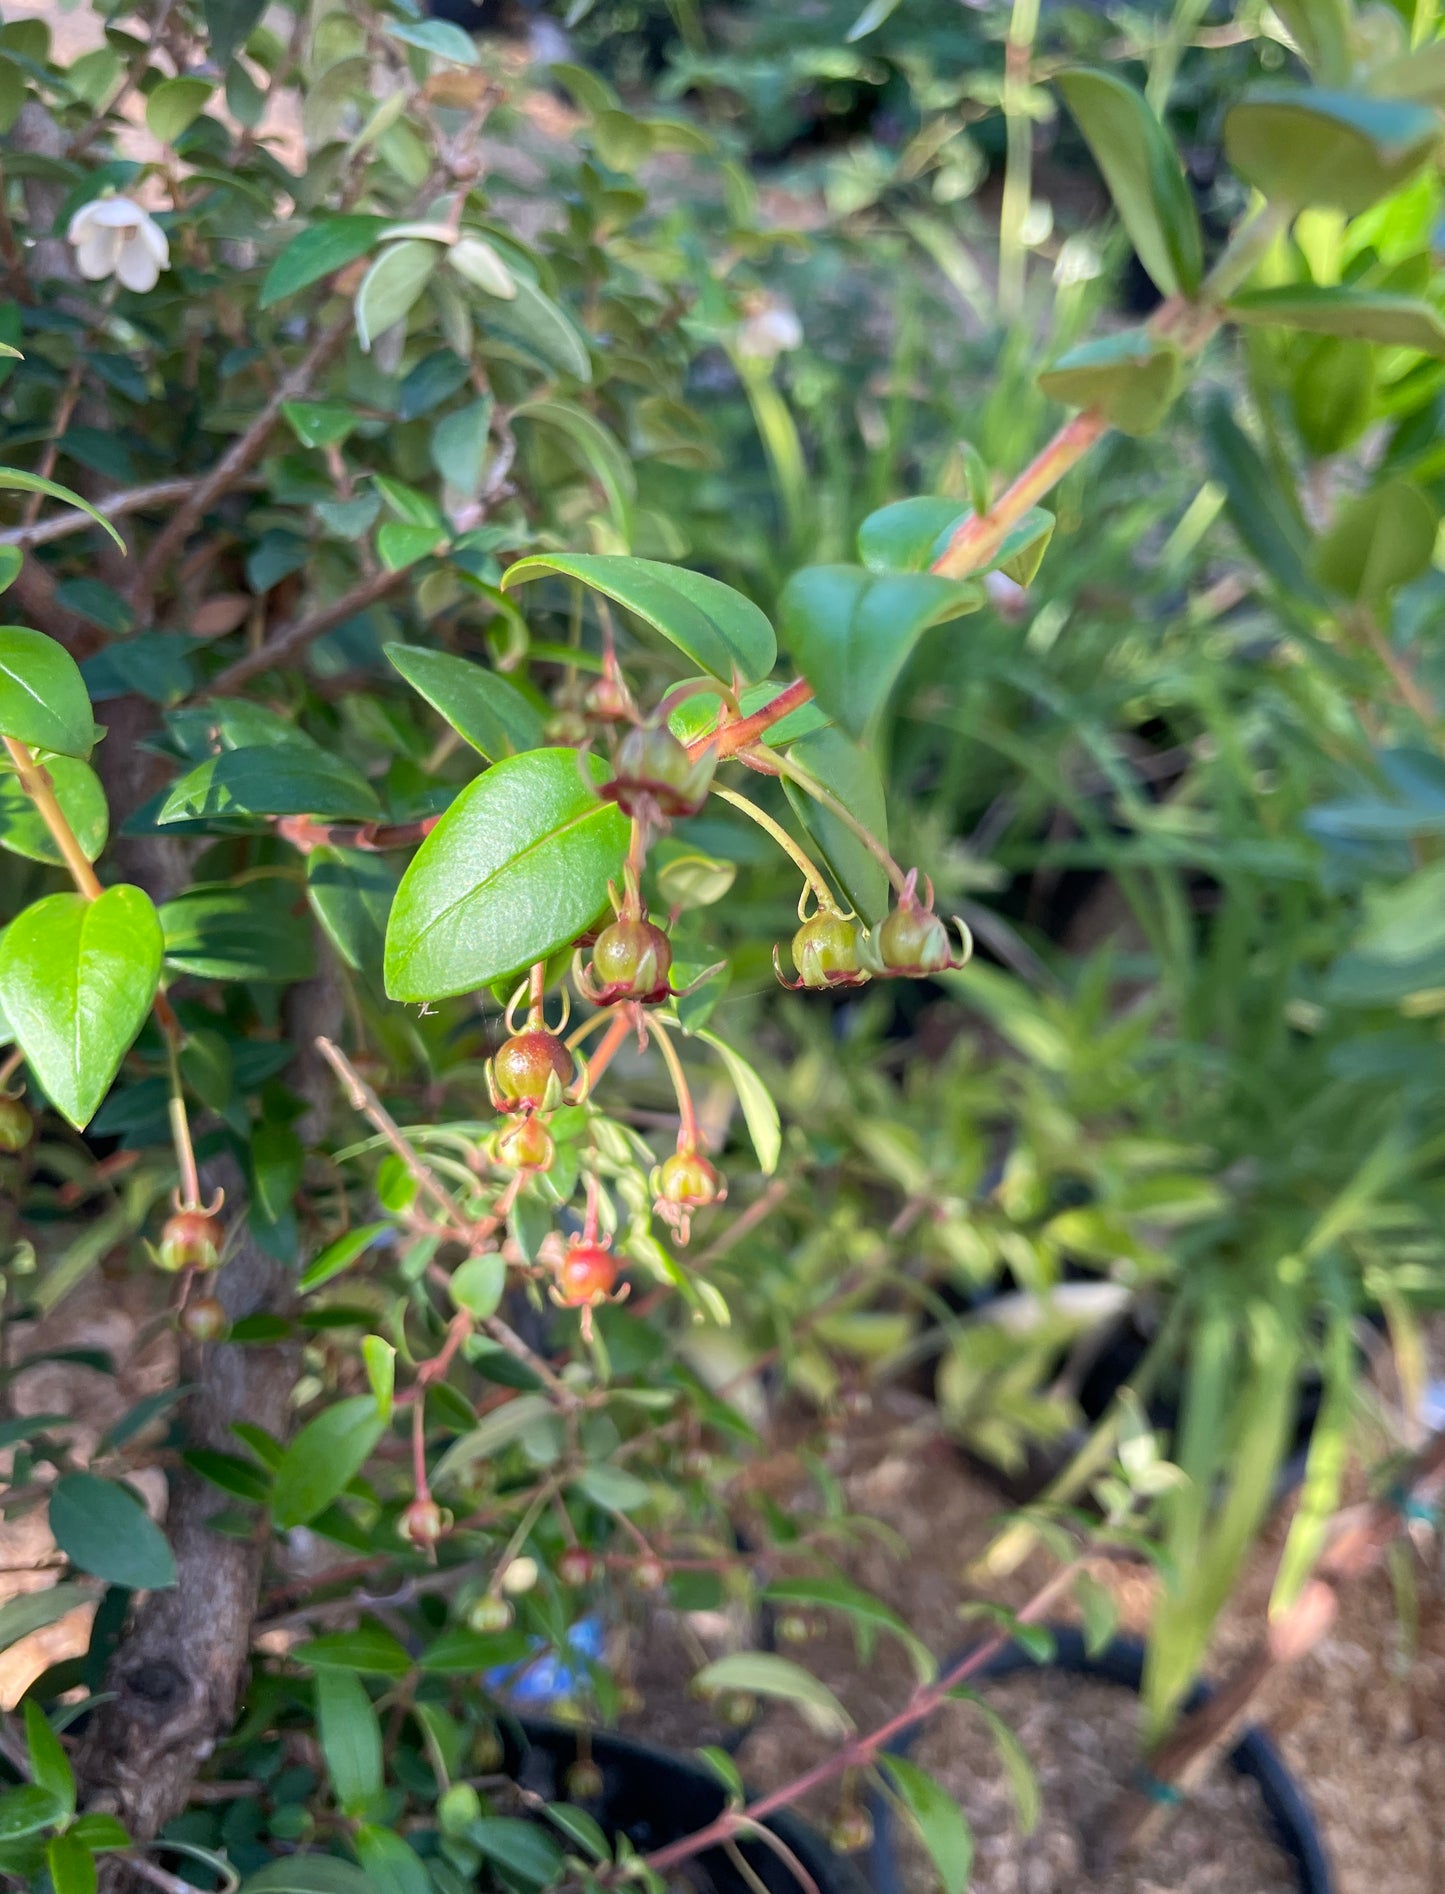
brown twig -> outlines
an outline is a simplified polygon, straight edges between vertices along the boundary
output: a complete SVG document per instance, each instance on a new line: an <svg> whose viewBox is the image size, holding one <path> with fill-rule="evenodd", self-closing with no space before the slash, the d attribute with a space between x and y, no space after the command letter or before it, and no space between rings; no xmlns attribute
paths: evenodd
<svg viewBox="0 0 1445 1894"><path fill-rule="evenodd" d="M73 160L85 152L103 127L109 117L116 113L139 83L147 68L154 50L161 40L175 5L175 0L161 0L155 19L144 36L144 43L133 59L118 90L106 105L100 108L72 140L66 152L66 158Z"/></svg>
<svg viewBox="0 0 1445 1894"><path fill-rule="evenodd" d="M91 901L101 896L102 889L92 865L85 855L55 796L50 776L35 760L27 746L7 734L4 743L13 763L21 787L30 798L59 850L79 892Z"/></svg>
<svg viewBox="0 0 1445 1894"><path fill-rule="evenodd" d="M154 506L162 506L184 498L196 485L196 476L185 476L155 482L111 495L95 502L96 510L111 520ZM75 510L0 532L0 546L31 547L52 542L96 524L91 514Z"/></svg>
<svg viewBox="0 0 1445 1894"><path fill-rule="evenodd" d="M410 823L382 824L371 822L360 824L324 822L304 815L277 818L276 833L305 854L320 846L342 847L367 852L379 852L413 846L423 841L440 820L440 815L429 816Z"/></svg>
<svg viewBox="0 0 1445 1894"><path fill-rule="evenodd" d="M254 678L297 657L310 643L399 588L409 575L410 567L395 571L382 570L366 578L341 597L300 617L265 643L223 668L206 686L204 695L209 698L236 694Z"/></svg>

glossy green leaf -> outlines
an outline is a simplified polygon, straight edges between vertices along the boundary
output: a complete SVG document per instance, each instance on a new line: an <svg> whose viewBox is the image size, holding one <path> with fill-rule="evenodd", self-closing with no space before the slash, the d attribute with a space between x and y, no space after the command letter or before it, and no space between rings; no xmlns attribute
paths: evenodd
<svg viewBox="0 0 1445 1894"><path fill-rule="evenodd" d="M452 1273L447 1286L451 1299L459 1309L466 1310L478 1321L484 1321L495 1313L501 1301L506 1285L506 1265L499 1252L491 1251L467 1257Z"/></svg>
<svg viewBox="0 0 1445 1894"><path fill-rule="evenodd" d="M1224 122L1225 151L1238 174L1270 200L1293 208L1324 207L1356 216L1404 183L1429 157L1440 140L1440 122L1430 107L1410 101L1372 97L1368 94L1282 85L1255 86L1229 111Z"/></svg>
<svg viewBox="0 0 1445 1894"><path fill-rule="evenodd" d="M776 639L766 615L753 603L722 582L678 566L631 556L542 554L523 558L509 568L503 584L508 588L551 571L576 578L635 614L693 659L704 670L728 683L736 673L745 683L767 678L776 660Z"/></svg>
<svg viewBox="0 0 1445 1894"><path fill-rule="evenodd" d="M859 558L864 566L874 573L926 572L954 532L972 512L965 502L940 496L915 496L891 503L869 515L860 526L857 539Z"/></svg>
<svg viewBox="0 0 1445 1894"><path fill-rule="evenodd" d="M88 757L94 744L94 723L89 696L74 658L60 645L40 632L17 626L0 626L0 735L9 736L33 748L78 758Z"/></svg>
<svg viewBox="0 0 1445 1894"><path fill-rule="evenodd" d="M176 1564L164 1535L139 1502L124 1486L89 1473L64 1474L51 1493L48 1515L50 1529L57 1545L73 1565L111 1584L138 1590L164 1589L176 1584Z"/></svg>
<svg viewBox="0 0 1445 1894"><path fill-rule="evenodd" d="M363 350L370 350L376 339L408 315L445 254L444 246L425 239L411 238L386 245L371 265L357 293L355 311L357 334Z"/></svg>
<svg viewBox="0 0 1445 1894"><path fill-rule="evenodd" d="M6 591L19 575L24 563L24 553L19 546L0 545L0 592Z"/></svg>
<svg viewBox="0 0 1445 1894"><path fill-rule="evenodd" d="M1062 72L1056 81L1100 168L1116 208L1140 260L1162 294L1194 294L1202 275L1202 250L1198 219L1183 169L1170 138L1144 96L1111 72L1074 69Z"/></svg>
<svg viewBox="0 0 1445 1894"><path fill-rule="evenodd" d="M100 1812L80 1814L70 1830L94 1852L121 1850L130 1845L130 1837L125 1827L115 1816Z"/></svg>
<svg viewBox="0 0 1445 1894"><path fill-rule="evenodd" d="M1303 343L1293 361L1288 392L1297 428L1309 454L1323 459L1342 452L1360 439L1374 416L1377 379L1374 350L1367 344L1322 335Z"/></svg>
<svg viewBox="0 0 1445 1894"><path fill-rule="evenodd" d="M605 1510L625 1513L637 1510L651 1502L654 1496L647 1483L622 1467L605 1464L595 1464L584 1468L573 1483L574 1489Z"/></svg>
<svg viewBox="0 0 1445 1894"><path fill-rule="evenodd" d="M886 1754L879 1759L881 1767L935 1865L944 1894L965 1894L970 1879L973 1855L973 1837L967 1820L954 1798L923 1769L901 1756Z"/></svg>
<svg viewBox="0 0 1445 1894"><path fill-rule="evenodd" d="M353 1673L340 1669L318 1670L314 1679L318 1735L336 1799L343 1812L353 1818L363 1813L383 1791L384 1775L380 1724L365 1688ZM374 1411L374 1404L368 1399L365 1404Z"/></svg>
<svg viewBox="0 0 1445 1894"><path fill-rule="evenodd" d="M38 1703L28 1697L24 1705L24 1724L31 1779L35 1784L53 1795L61 1802L67 1815L74 1813L76 1794L75 1778L65 1750Z"/></svg>
<svg viewBox="0 0 1445 1894"><path fill-rule="evenodd" d="M1176 348L1151 336L1147 330L1140 328L1108 335L1075 347L1037 377L1042 393L1069 406L1096 409L1119 431L1136 436L1147 434L1159 425L1175 398L1181 384L1182 360Z"/></svg>
<svg viewBox="0 0 1445 1894"><path fill-rule="evenodd" d="M508 267L494 246L475 233L465 231L448 252L447 264L470 284L481 289L490 296L509 301L516 299L518 278Z"/></svg>
<svg viewBox="0 0 1445 1894"><path fill-rule="evenodd" d="M1445 360L1445 322L1433 306L1418 298L1362 290L1344 286L1301 284L1244 292L1225 305L1229 318L1242 323L1278 326L1417 350Z"/></svg>
<svg viewBox="0 0 1445 1894"><path fill-rule="evenodd" d="M1327 85L1339 84L1348 77L1351 61L1351 35L1354 22L1354 10L1349 0L1276 0L1275 11L1294 40L1311 71Z"/></svg>
<svg viewBox="0 0 1445 1894"><path fill-rule="evenodd" d="M490 761L542 746L546 729L542 715L510 681L498 673L460 657L425 647L393 643L384 648L393 667L471 746Z"/></svg>
<svg viewBox="0 0 1445 1894"><path fill-rule="evenodd" d="M345 819L371 819L380 815L380 804L369 783L350 763L319 746L300 743L225 750L199 764L172 787L156 819L162 824L184 819L262 817L298 814Z"/></svg>
<svg viewBox="0 0 1445 1894"><path fill-rule="evenodd" d="M91 766L75 757L42 755L39 759L49 777L56 799L85 857L92 862L99 857L108 839L109 817L105 791ZM57 844L14 772L5 770L6 757L0 755L0 847L31 860L60 865L64 859Z"/></svg>
<svg viewBox="0 0 1445 1894"><path fill-rule="evenodd" d="M604 765L569 749L538 749L504 759L468 786L443 815L403 876L387 930L386 989L393 999L421 1001L476 990L545 958L578 937L606 906L608 882L620 880L629 826L613 804L601 802L583 779L583 768L594 785L607 779Z"/></svg>
<svg viewBox="0 0 1445 1894"><path fill-rule="evenodd" d="M552 1885L563 1865L562 1851L554 1838L538 1824L513 1817L487 1817L470 1824L467 1833L468 1840L509 1876L538 1889Z"/></svg>
<svg viewBox="0 0 1445 1894"><path fill-rule="evenodd" d="M380 1236L394 1227L384 1219L347 1232L325 1247L302 1272L298 1286L302 1293L307 1293L319 1287L353 1265Z"/></svg>
<svg viewBox="0 0 1445 1894"><path fill-rule="evenodd" d="M871 925L883 919L890 907L890 884L886 870L870 850L838 816L818 802L788 776L782 782L789 801L854 910ZM876 756L832 727L803 738L791 746L788 755L828 791L887 848L888 834L886 793Z"/></svg>
<svg viewBox="0 0 1445 1894"><path fill-rule="evenodd" d="M722 1058L735 1089L761 1169L770 1176L775 1170L781 1153L781 1130L778 1109L769 1090L752 1066L737 1052L709 1030L699 1029L692 1036L711 1046Z"/></svg>
<svg viewBox="0 0 1445 1894"><path fill-rule="evenodd" d="M200 115L215 90L213 82L190 76L181 76L162 80L147 96L145 111L147 127L161 143L172 144Z"/></svg>
<svg viewBox="0 0 1445 1894"><path fill-rule="evenodd" d="M98 1876L94 1855L81 1837L70 1831L53 1837L48 1844L46 1857L53 1894L97 1894Z"/></svg>
<svg viewBox="0 0 1445 1894"><path fill-rule="evenodd" d="M264 16L268 0L203 0L202 12L209 40L211 58L222 71L244 47Z"/></svg>
<svg viewBox="0 0 1445 1894"><path fill-rule="evenodd" d="M354 1629L327 1634L296 1644L288 1654L297 1662L313 1669L340 1668L364 1674L398 1677L406 1676L412 1667L412 1659L400 1641L382 1626L374 1622L364 1622Z"/></svg>
<svg viewBox="0 0 1445 1894"><path fill-rule="evenodd" d="M355 428L359 419L356 409L349 403L338 401L297 401L282 403L282 414L303 447L314 449L340 444Z"/></svg>
<svg viewBox="0 0 1445 1894"><path fill-rule="evenodd" d="M513 275L514 295L508 300L489 293L479 312L483 329L496 334L535 359L548 370L587 384L592 380L592 365L587 340L568 312L530 280L520 275Z"/></svg>
<svg viewBox="0 0 1445 1894"><path fill-rule="evenodd" d="M362 1868L330 1855L300 1853L268 1864L242 1882L239 1894L372 1894L371 1883Z"/></svg>
<svg viewBox="0 0 1445 1894"><path fill-rule="evenodd" d="M439 527L393 520L382 523L377 533L377 550L383 565L389 572L401 571L438 552L446 544L447 534Z"/></svg>
<svg viewBox="0 0 1445 1894"><path fill-rule="evenodd" d="M55 894L31 905L11 923L0 942L0 1007L48 1097L73 1125L84 1127L99 1106L149 1011L161 971L162 933L155 909L143 891L125 885L110 888L93 902L78 894Z"/></svg>
<svg viewBox="0 0 1445 1894"><path fill-rule="evenodd" d="M432 1476L433 1486L440 1489L480 1459L490 1459L534 1427L552 1419L551 1403L545 1395L522 1393L488 1413L473 1430L452 1444L440 1458Z"/></svg>
<svg viewBox="0 0 1445 1894"><path fill-rule="evenodd" d="M636 496L636 478L632 462L617 438L586 410L564 402L543 400L524 403L512 411L513 424L524 420L564 434L576 449L582 465L597 481L606 494L615 527L624 538L630 538L632 503Z"/></svg>
<svg viewBox="0 0 1445 1894"><path fill-rule="evenodd" d="M10 467L0 467L0 491L16 490L40 494L63 501L67 505L85 513L101 526L123 553L126 549L124 541L115 526L95 507L71 489L47 478Z"/></svg>
<svg viewBox="0 0 1445 1894"><path fill-rule="evenodd" d="M1010 529L987 569L1000 571L1021 586L1028 586L1037 574L1052 538L1055 525L1055 516L1043 507L1033 507Z"/></svg>
<svg viewBox="0 0 1445 1894"><path fill-rule="evenodd" d="M435 1894L434 1885L424 1863L402 1835L385 1828L364 1824L355 1831L354 1847L367 1873L374 1894Z"/></svg>
<svg viewBox="0 0 1445 1894"><path fill-rule="evenodd" d="M860 1655L867 1662L874 1632L882 1630L900 1642L908 1654L920 1683L931 1682L937 1667L929 1651L898 1614L869 1593L843 1579L821 1576L777 1579L768 1584L764 1596L771 1603L784 1606L812 1606L840 1612L848 1617L859 1633Z"/></svg>
<svg viewBox="0 0 1445 1894"><path fill-rule="evenodd" d="M399 880L397 867L382 853L328 846L313 848L306 857L307 892L311 907L342 959L356 971L379 975L382 965L386 924Z"/></svg>
<svg viewBox="0 0 1445 1894"><path fill-rule="evenodd" d="M370 251L387 225L387 220L378 216L350 214L333 217L302 231L285 246L270 268L260 292L259 307L263 310L336 272Z"/></svg>
<svg viewBox="0 0 1445 1894"><path fill-rule="evenodd" d="M488 456L489 436L494 404L490 396L485 396L445 415L432 430L430 455L433 466L446 484L465 499L475 499L481 490Z"/></svg>
<svg viewBox="0 0 1445 1894"><path fill-rule="evenodd" d="M166 960L173 968L206 979L288 982L308 978L316 967L312 930L301 906L301 894L289 877L277 875L230 883L200 883L160 909Z"/></svg>
<svg viewBox="0 0 1445 1894"><path fill-rule="evenodd" d="M417 22L388 22L385 29L388 36L451 63L466 66L475 66L478 62L478 53L474 42L462 28L445 19L429 19Z"/></svg>
<svg viewBox="0 0 1445 1894"><path fill-rule="evenodd" d="M702 1693L740 1692L788 1701L798 1708L813 1729L831 1740L841 1739L852 1729L852 1721L831 1690L810 1672L792 1660L768 1652L750 1651L729 1654L706 1665L694 1679L693 1688Z"/></svg>
<svg viewBox="0 0 1445 1894"><path fill-rule="evenodd" d="M307 1523L338 1497L363 1467L386 1429L370 1394L347 1398L326 1408L303 1427L287 1447L276 1471L272 1494L272 1511L277 1528L284 1530Z"/></svg>
<svg viewBox="0 0 1445 1894"><path fill-rule="evenodd" d="M1440 520L1437 506L1421 489L1402 479L1386 481L1343 506L1331 527L1317 540L1313 561L1314 574L1327 589L1364 605L1378 604L1393 590L1417 577L1430 567Z"/></svg>
<svg viewBox="0 0 1445 1894"><path fill-rule="evenodd" d="M896 681L925 629L978 608L983 595L976 584L923 573L873 574L860 567L836 565L806 568L794 574L784 588L778 608L783 643L813 687L818 701L852 736L865 739L880 719Z"/></svg>
<svg viewBox="0 0 1445 1894"><path fill-rule="evenodd" d="M25 1785L0 1794L0 1842L9 1842L42 1830L62 1817L62 1807L56 1797L42 1788L32 1785Z"/></svg>

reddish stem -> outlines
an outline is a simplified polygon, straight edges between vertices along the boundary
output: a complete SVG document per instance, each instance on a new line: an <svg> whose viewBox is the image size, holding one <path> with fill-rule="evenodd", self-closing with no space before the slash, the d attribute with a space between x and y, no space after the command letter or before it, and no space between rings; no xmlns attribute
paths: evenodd
<svg viewBox="0 0 1445 1894"><path fill-rule="evenodd" d="M696 761L707 749L715 749L719 758L728 756L747 746L793 711L803 706L813 698L813 689L806 679L799 678L779 693L770 703L746 717L721 724L689 746L689 756Z"/></svg>
<svg viewBox="0 0 1445 1894"><path fill-rule="evenodd" d="M320 846L337 846L372 852L412 846L423 840L441 820L440 815L434 815L409 823L387 825L370 822L358 825L321 822L305 814L278 818L275 832L305 854Z"/></svg>

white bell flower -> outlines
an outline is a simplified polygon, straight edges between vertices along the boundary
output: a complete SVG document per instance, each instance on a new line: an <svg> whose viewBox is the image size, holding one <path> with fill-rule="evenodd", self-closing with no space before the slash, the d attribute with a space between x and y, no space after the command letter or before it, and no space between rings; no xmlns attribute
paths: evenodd
<svg viewBox="0 0 1445 1894"><path fill-rule="evenodd" d="M114 275L126 289L143 294L154 288L161 272L169 267L169 245L165 234L146 211L123 195L94 199L76 211L69 225L68 240L74 248L81 276L95 282Z"/></svg>

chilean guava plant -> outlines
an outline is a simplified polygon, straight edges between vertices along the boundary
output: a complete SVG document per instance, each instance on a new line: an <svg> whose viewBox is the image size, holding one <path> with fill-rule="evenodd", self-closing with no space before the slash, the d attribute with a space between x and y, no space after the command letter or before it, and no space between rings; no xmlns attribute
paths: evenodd
<svg viewBox="0 0 1445 1894"><path fill-rule="evenodd" d="M0 1865L34 1887L91 1888L99 1861L154 1874L153 1842L273 1888L276 1860L322 1861L308 1887L421 1889L660 1876L803 1792L801 1780L640 1861L569 1803L527 1822L477 1793L497 1776L495 1683L626 1597L701 1602L758 1589L718 1478L757 1436L711 1346L751 1294L746 1249L787 1153L777 1104L727 1022L737 969L818 995L961 970L972 949L917 866L890 853L881 740L890 700L915 652L959 650L996 574L1028 586L1053 537L1052 488L1108 434L1148 437L1245 331L1281 351L1342 348L1401 393L1445 354L1421 226L1407 256L1336 238L1356 267L1330 270L1302 235L1379 216L1427 179L1440 136L1438 62L1401 27L1302 4L1287 11L1303 70L1230 106L1223 146L1251 204L1212 260L1170 136L1146 97L1109 71L1065 70L1056 82L1163 302L1147 321L1068 347L1037 379L1067 418L1021 471L962 452L967 498L911 492L863 518L850 560L800 566L764 601L686 563L688 478L717 459L686 379L695 356L736 341L772 241L746 192L697 185L718 154L691 119L628 107L596 73L565 71L571 117L459 29L401 6L283 8L181 0L62 66L38 21L0 26L6 490L25 496L0 551L16 624L0 630L1 842L13 857L0 959L7 1088L0 1125L46 1261L24 1300L42 1313L117 1246L140 1246L180 1348L176 1376L78 1461L44 1415L10 1426L13 1506L46 1506L64 1577L4 1607L7 1640L94 1602L91 1650L72 1677L26 1704L23 1782L0 1798ZM1376 470L1309 539L1304 610L1370 641L1395 591L1429 564L1439 510L1421 481ZM762 1588L774 1605L840 1612L903 1643L919 1670L911 1715L935 1706L967 1673L939 1676L909 1630L831 1571L824 1530L771 1517ZM710 1661L698 1681L731 1701L782 1694L839 1738L825 1777L871 1770L887 1731L851 1735L833 1697L794 1659L753 1650ZM757 939L733 893L750 828L776 853L799 904L790 940ZM405 1619L354 1610L343 1628L256 1652L253 1637L313 1595L402 1585ZM965 1837L926 1777L887 1765L951 1886L966 1878ZM244 1822L184 1814L201 1764L217 1754L261 1784ZM1260 1385L1281 1384L1292 1332L1268 1290L1244 1325ZM625 1675L581 1655L588 1706L605 1718L625 1705ZM159 1461L169 1474L165 1530L138 1504L128 1476ZM1300 434L1321 453L1354 437L1299 394ZM1231 1546L1257 1509L1252 1488L1225 1521ZM1312 353L1301 387L1337 392ZM297 1731L312 1761L279 1769Z"/></svg>

